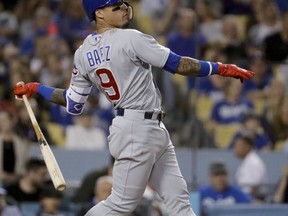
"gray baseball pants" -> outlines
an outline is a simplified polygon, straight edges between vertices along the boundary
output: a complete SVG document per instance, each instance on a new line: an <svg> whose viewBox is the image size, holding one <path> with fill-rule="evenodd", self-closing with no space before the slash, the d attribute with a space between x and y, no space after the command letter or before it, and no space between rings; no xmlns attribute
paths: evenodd
<svg viewBox="0 0 288 216"><path fill-rule="evenodd" d="M113 170L113 187L111 195L104 201L100 202L88 211L85 216L125 216L130 214L141 200L145 189L148 182L158 193L163 200L170 216L195 216L193 211L189 202L189 193L185 182L180 171L173 146L168 133L163 123L158 121L154 115L152 119L144 119L144 115L143 111L132 110L129 112L125 112L125 116L116 116L110 128L110 134L108 138L109 144L109 149L111 154L115 159Z"/></svg>

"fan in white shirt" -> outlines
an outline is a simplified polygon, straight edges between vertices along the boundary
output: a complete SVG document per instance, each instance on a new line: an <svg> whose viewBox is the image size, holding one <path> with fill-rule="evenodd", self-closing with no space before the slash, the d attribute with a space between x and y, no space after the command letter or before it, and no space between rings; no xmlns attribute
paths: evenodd
<svg viewBox="0 0 288 216"><path fill-rule="evenodd" d="M66 130L66 142L65 146L67 149L80 150L101 150L106 149L107 139L105 132L101 129L93 126L93 118L91 114L87 111L83 113L85 115L76 116L75 119L75 124L67 127Z"/></svg>
<svg viewBox="0 0 288 216"><path fill-rule="evenodd" d="M244 136L240 136L235 142L234 151L237 157L242 158L242 163L238 168L235 176L237 184L242 187L244 191L252 195L256 195L260 192L260 188L267 183L267 173L266 166L263 161L253 149L253 139L249 137Z"/></svg>

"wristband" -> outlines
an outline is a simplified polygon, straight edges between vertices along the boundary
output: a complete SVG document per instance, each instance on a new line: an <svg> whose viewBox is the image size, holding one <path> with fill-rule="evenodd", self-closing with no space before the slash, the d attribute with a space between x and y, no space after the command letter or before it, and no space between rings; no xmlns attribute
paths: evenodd
<svg viewBox="0 0 288 216"><path fill-rule="evenodd" d="M41 96L45 98L45 99L50 101L53 93L55 89L55 88L48 86L46 86L42 84L40 84L37 89L37 91Z"/></svg>
<svg viewBox="0 0 288 216"><path fill-rule="evenodd" d="M200 66L200 70L198 75L196 76L200 77L211 76L209 75L217 74L218 72L218 64L214 62L204 61L199 61Z"/></svg>

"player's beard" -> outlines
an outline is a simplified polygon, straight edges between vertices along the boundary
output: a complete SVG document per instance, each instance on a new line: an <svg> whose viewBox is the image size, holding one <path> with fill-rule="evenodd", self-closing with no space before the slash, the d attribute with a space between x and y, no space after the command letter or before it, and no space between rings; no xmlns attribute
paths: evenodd
<svg viewBox="0 0 288 216"><path fill-rule="evenodd" d="M129 27L130 23L129 19L127 22L123 24L122 28L124 29Z"/></svg>

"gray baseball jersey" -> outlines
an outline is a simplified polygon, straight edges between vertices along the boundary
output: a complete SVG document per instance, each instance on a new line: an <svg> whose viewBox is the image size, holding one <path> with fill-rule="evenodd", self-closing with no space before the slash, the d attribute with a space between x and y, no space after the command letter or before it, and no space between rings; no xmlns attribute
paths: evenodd
<svg viewBox="0 0 288 216"><path fill-rule="evenodd" d="M88 36L75 54L73 75L70 86L66 93L68 113L80 114L91 90L92 85L96 84L112 103L115 109L121 110L114 119L110 127L108 140L110 153L115 159L113 170L113 189L111 194L105 201L98 204L89 210L86 216L120 216L127 215L136 208L142 197L148 181L164 200L170 216L194 216L189 201L189 195L186 184L181 174L176 158L174 148L170 139L169 134L164 125L158 118L161 106L161 97L157 88L154 84L150 65L163 68L169 56L170 50L158 44L152 37L135 30L114 28L98 35L94 34Z"/></svg>
<svg viewBox="0 0 288 216"><path fill-rule="evenodd" d="M116 29L107 31L100 35L94 34L89 35L85 40L82 46L76 51L74 59L74 70L71 83L75 91L81 94L87 94L94 83L103 92L112 103L115 109L119 108L143 110L150 110L161 107L161 96L154 84L150 65L158 67L163 67L169 55L170 50L167 48L158 44L153 37L142 33L136 30L128 29ZM74 95L74 101L78 103L80 99L76 100ZM81 104L84 101L82 96ZM71 94L71 89L67 92ZM86 89L79 90L84 87Z"/></svg>

